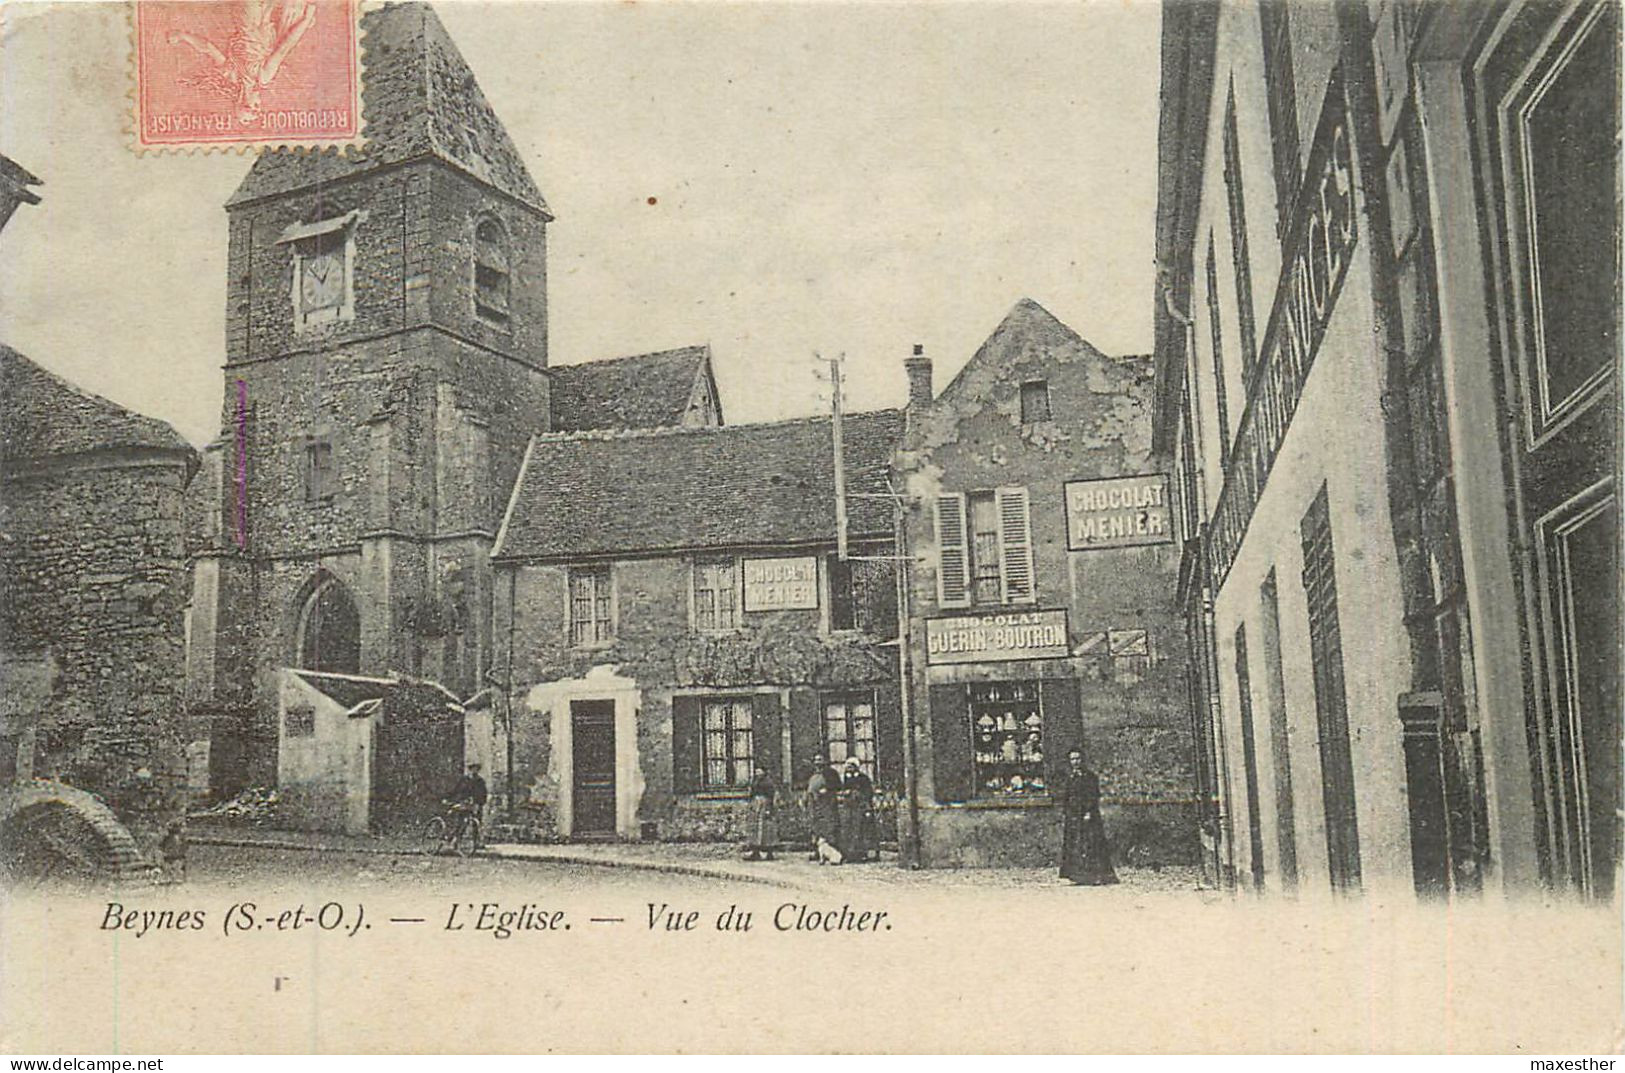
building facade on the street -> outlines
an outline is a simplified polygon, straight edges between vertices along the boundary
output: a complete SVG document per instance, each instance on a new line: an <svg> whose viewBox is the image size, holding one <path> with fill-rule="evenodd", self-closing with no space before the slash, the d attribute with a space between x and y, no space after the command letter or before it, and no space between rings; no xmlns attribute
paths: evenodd
<svg viewBox="0 0 1625 1073"><path fill-rule="evenodd" d="M794 788L805 788L816 755L857 759L877 785L884 827L903 783L893 505L886 480L902 427L900 411L847 414L842 425L849 555L839 557L833 436L830 417L732 426L539 434L532 439L495 549L497 738L492 751L492 787L512 787L518 821L539 838L707 840L741 838L754 766L760 765L780 788L783 837L806 835Z"/></svg>
<svg viewBox="0 0 1625 1073"><path fill-rule="evenodd" d="M190 782L181 702L186 556L182 527L184 491L198 468L197 454L168 424L128 410L57 377L9 347L0 344L0 784L0 839L8 864L15 866L45 852L60 859L38 867L116 871L156 861L164 832L184 808ZM13 184L0 202L0 227L18 204L40 200L26 186L40 181L0 156L0 183Z"/></svg>
<svg viewBox="0 0 1625 1073"><path fill-rule="evenodd" d="M1107 357L1031 300L1021 301L945 389L933 395L931 362L920 354L909 360L908 431L897 463L907 499L906 554L910 561L907 644L918 821L913 850L925 865L964 866L1047 863L1058 859L1059 817L1049 793L1065 771L1068 751L1076 746L1102 779L1106 823L1117 861L1151 865L1195 859L1189 712L1184 692L1184 649L1172 599L1178 552L1171 527L1167 470L1150 443L1151 363L1145 356Z"/></svg>
<svg viewBox="0 0 1625 1073"><path fill-rule="evenodd" d="M384 678L284 668L279 672L276 821L286 829L365 835L377 831L415 831L440 810L440 795L449 792L470 762L489 768L492 738L491 707L480 694L466 704L437 683L398 676Z"/></svg>
<svg viewBox="0 0 1625 1073"><path fill-rule="evenodd" d="M1424 897L1548 886L1606 897L1620 859L1617 552L1618 6L1605 3L1263 3L1168 6L1163 29L1156 314L1156 449L1174 459L1180 602L1185 610L1209 867L1241 886L1274 891L1413 890Z"/></svg>

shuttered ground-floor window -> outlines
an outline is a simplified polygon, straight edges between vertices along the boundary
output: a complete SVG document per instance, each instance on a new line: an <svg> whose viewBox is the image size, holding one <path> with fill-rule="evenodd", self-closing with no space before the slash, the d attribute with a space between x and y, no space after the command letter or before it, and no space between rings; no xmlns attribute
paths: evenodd
<svg viewBox="0 0 1625 1073"><path fill-rule="evenodd" d="M782 713L777 690L710 695L677 695L672 698L672 785L675 793L718 792L729 794L748 790L758 764L777 782L782 781L781 760Z"/></svg>

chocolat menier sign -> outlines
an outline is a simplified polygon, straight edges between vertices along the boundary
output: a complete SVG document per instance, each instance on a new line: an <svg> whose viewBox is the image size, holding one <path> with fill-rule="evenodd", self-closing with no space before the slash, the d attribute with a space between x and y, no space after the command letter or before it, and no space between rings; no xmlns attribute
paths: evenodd
<svg viewBox="0 0 1625 1073"><path fill-rule="evenodd" d="M1168 477L1162 473L1127 477L1067 482L1064 486L1069 551L1160 544L1172 541L1172 519L1168 496Z"/></svg>

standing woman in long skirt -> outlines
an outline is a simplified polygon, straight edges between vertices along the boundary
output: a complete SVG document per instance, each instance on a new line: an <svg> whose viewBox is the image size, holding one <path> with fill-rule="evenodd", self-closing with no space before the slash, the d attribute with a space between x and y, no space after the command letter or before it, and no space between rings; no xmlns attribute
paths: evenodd
<svg viewBox="0 0 1625 1073"><path fill-rule="evenodd" d="M1076 885L1104 885L1118 882L1110 861L1110 852L1100 812L1100 785L1098 776L1083 764L1081 751L1074 749L1068 753L1068 770L1060 788L1063 822L1060 875Z"/></svg>

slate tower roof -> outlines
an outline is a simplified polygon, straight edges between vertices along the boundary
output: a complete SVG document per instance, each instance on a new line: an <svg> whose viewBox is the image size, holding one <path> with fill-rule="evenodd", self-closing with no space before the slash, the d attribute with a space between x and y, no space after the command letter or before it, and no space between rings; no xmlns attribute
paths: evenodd
<svg viewBox="0 0 1625 1073"><path fill-rule="evenodd" d="M364 13L361 22L364 134L367 143L363 150L304 152L281 150L262 153L227 204L234 205L346 177L370 169L421 158L434 158L483 182L552 218L547 205L510 137L486 99L469 67L428 3L397 3Z"/></svg>

